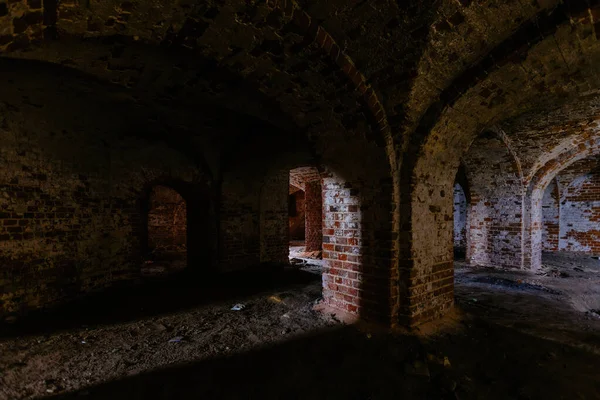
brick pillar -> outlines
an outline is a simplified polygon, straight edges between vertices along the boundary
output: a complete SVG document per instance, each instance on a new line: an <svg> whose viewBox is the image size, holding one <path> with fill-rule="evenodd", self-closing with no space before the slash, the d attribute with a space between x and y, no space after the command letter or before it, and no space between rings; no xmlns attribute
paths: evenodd
<svg viewBox="0 0 600 400"><path fill-rule="evenodd" d="M322 248L322 235L323 231L322 222L322 187L320 179L315 181L306 182L305 187L305 229L306 251L320 251Z"/></svg>

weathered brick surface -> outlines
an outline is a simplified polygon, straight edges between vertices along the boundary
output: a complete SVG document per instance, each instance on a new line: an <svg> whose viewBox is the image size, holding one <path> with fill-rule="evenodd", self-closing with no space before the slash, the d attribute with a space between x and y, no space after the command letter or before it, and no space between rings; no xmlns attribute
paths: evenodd
<svg viewBox="0 0 600 400"><path fill-rule="evenodd" d="M186 253L187 233L187 210L186 203L182 196L173 189L160 185L153 188L150 195L148 218L148 249L152 256L156 258L165 257L185 257Z"/></svg>
<svg viewBox="0 0 600 400"><path fill-rule="evenodd" d="M0 314L17 313L51 304L134 277L139 273L142 260L142 214L140 199L147 184L160 179L177 179L200 185L205 183L201 173L185 156L159 143L133 138L118 138L118 132L109 128L113 121L95 118L83 104L68 104L68 112L78 114L87 124L80 124L66 118L55 118L65 112L67 94L60 102L45 100L41 94L28 93L27 101L21 103L14 101L0 103L0 134L2 143L0 153ZM4 87L4 94L10 91L11 87Z"/></svg>
<svg viewBox="0 0 600 400"><path fill-rule="evenodd" d="M306 243L306 251L318 251L322 250L323 224L323 194L321 180L320 180L306 182L305 187L306 198L305 207L305 221L306 233L305 237Z"/></svg>
<svg viewBox="0 0 600 400"><path fill-rule="evenodd" d="M90 86L77 92L80 102L104 117L84 123L82 107L64 107L54 114L74 125L59 129L49 123L38 125L41 131L54 133L91 131L86 136L100 138L104 132L118 132L93 155L111 154L109 165L95 181L113 184L120 176L113 167L125 161L118 155L122 140L135 133L151 142L160 140L186 154L214 183L215 210L221 221L211 225L224 269L241 268L256 262L282 259L289 226L283 183L269 171L288 171L298 165L326 165L336 183L357 192L349 197L359 205L360 256L356 262L362 286L356 312L363 316L379 314L393 322L419 323L441 315L452 306L453 189L456 172L478 134L492 127L505 132L505 142L519 162L524 196L521 221L509 199L517 193L512 189L497 194L475 187L469 202L482 212L474 213L482 244L475 253L501 257L500 264L508 264L511 250L518 250L516 228L521 223L523 267L534 267L541 262L543 193L556 174L579 156L562 156L570 149L586 146L597 136L598 101L600 49L598 38L599 4L598 0L495 1L492 8L485 2L462 1L382 2L296 2L292 0L184 2L95 2L12 0L0 6L0 52L5 56L50 62L39 69L57 72L67 68L85 73L88 81L99 79L105 87ZM311 159L291 162L284 169L265 165L282 149L296 148L298 135L309 139ZM167 156L162 164L140 162L132 169L145 178L154 169L180 175ZM37 94L45 92L43 84L35 95L15 94L21 100L5 104L26 110L41 106ZM354 294L327 292L332 305L348 310ZM129 199L132 190L126 185L101 197L115 210L114 199ZM62 161L69 146L46 147L46 142L37 145ZM261 146L283 138L295 138L270 152L259 152ZM65 85L46 92L60 94L41 102L47 104L73 89ZM510 170L501 170L493 176L492 186L506 188L502 176ZM350 253L335 251L331 264L335 267ZM5 232L19 234L19 226L10 221ZM7 198L23 196L19 184L1 183L18 187ZM86 177L85 169L78 165L72 170ZM53 168L64 175L65 162ZM29 71L33 81L40 75L33 69ZM336 212L324 210L324 221ZM274 127L280 135L265 134ZM113 107L125 110L121 113L109 112ZM75 139L69 149L82 146ZM484 192L489 201L480 202Z"/></svg>
<svg viewBox="0 0 600 400"><path fill-rule="evenodd" d="M583 85L596 88L600 86L592 71L589 56L597 57L599 47L595 36L591 33L589 4L565 2L550 12L538 14L537 18L522 23L507 39L459 74L455 79L430 81L431 76L424 73L423 81L439 83L421 85L419 89L429 88L434 94L429 101L411 110L423 110L408 129L407 145L404 149L401 176L401 206L406 216L401 219L402 233L410 242L401 252L400 267L404 265L409 303L404 312L408 321L413 323L438 316L452 304L451 295L453 288L433 291L434 270L452 270L452 256L451 247L453 227L448 221L452 219L452 199L446 193L452 193L456 171L472 143L482 131L506 120L532 110L537 112L537 122L542 123L548 115L548 111L565 102L567 92L570 100L584 104L591 98L577 98ZM523 257L523 266L532 267L533 254L541 254L541 195L531 196L532 191L522 190L526 201L522 203ZM420 297L412 296L413 276L427 283L425 296ZM566 79L568 66L580 63L580 83ZM556 147L573 147L574 138L586 136L580 130ZM585 52L574 43L585 36ZM529 183L526 178L521 184L527 189ZM510 211L511 218L516 218L518 213ZM442 65L442 71L448 71L448 66ZM505 136L512 137L509 129Z"/></svg>
<svg viewBox="0 0 600 400"><path fill-rule="evenodd" d="M521 171L517 161L502 138L492 133L486 133L475 140L464 159L465 166L470 186L470 191L469 236L469 261L473 264L477 265L503 267L521 267L522 261L522 214L524 187L522 183Z"/></svg>
<svg viewBox="0 0 600 400"><path fill-rule="evenodd" d="M559 249L565 251L582 252L594 254L600 254L600 175L596 170L573 180L564 190L561 201L560 240Z"/></svg>
<svg viewBox="0 0 600 400"><path fill-rule="evenodd" d="M356 314L360 313L359 308L362 304L361 298L366 288L363 288L364 276L361 266L362 260L361 248L363 244L361 226L360 202L357 189L352 189L351 185L335 177L328 177L323 179L322 193L323 205L323 258L326 262L326 268L323 275L323 299L330 305Z"/></svg>
<svg viewBox="0 0 600 400"><path fill-rule="evenodd" d="M570 146L557 155L537 171L529 184L524 209L524 264L526 268L536 269L541 266L542 258L542 246L543 216L542 207L544 194L547 187L553 179L557 178L562 171L568 171L572 166L576 170L579 166L587 164L587 159L594 158L600 153L600 137L589 137L590 129L584 129L582 135Z"/></svg>
<svg viewBox="0 0 600 400"><path fill-rule="evenodd" d="M299 167L291 170L290 173L290 184L302 190L306 190L305 186L307 182L320 181L321 177L319 172L316 167Z"/></svg>
<svg viewBox="0 0 600 400"><path fill-rule="evenodd" d="M547 188L544 194L542 206L543 210L543 221L542 244L544 251L559 251L559 228L561 207L559 201L560 201L559 186L554 179Z"/></svg>
<svg viewBox="0 0 600 400"><path fill-rule="evenodd" d="M322 197L321 174L316 167L299 167L291 170L289 174L290 183L290 187L301 189L303 192L301 201L297 205L296 217L290 218L290 229L296 229L303 228L306 230L301 234L296 234L295 236L306 240L306 251L312 252L322 250L322 232L323 228L322 223ZM300 218L304 219L301 223L297 220Z"/></svg>

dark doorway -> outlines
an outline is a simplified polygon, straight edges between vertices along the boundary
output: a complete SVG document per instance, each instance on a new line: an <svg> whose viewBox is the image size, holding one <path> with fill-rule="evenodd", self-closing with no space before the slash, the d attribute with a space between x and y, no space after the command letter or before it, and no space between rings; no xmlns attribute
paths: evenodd
<svg viewBox="0 0 600 400"><path fill-rule="evenodd" d="M166 186L157 185L151 189L148 200L147 219L147 248L143 272L149 274L160 274L174 272L184 269L187 265L187 239L188 235L187 228L187 205L185 199L175 190Z"/></svg>

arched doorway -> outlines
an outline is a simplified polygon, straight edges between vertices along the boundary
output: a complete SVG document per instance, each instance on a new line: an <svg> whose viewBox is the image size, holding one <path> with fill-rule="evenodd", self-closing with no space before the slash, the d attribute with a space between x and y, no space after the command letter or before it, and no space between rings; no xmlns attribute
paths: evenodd
<svg viewBox="0 0 600 400"><path fill-rule="evenodd" d="M299 167L290 170L289 179L290 194L289 199L289 217L290 257L321 259L323 247L323 199L322 180L318 169L314 167Z"/></svg>
<svg viewBox="0 0 600 400"><path fill-rule="evenodd" d="M467 240L467 224L468 218L467 213L468 209L467 198L464 190L460 183L456 182L454 186L454 213L453 217L454 223L454 254L455 260L463 260L466 258Z"/></svg>
<svg viewBox="0 0 600 400"><path fill-rule="evenodd" d="M164 274L183 270L187 265L187 254L188 222L186 201L180 193L170 187L162 185L156 185L150 189L147 201L147 240L142 271L145 274Z"/></svg>

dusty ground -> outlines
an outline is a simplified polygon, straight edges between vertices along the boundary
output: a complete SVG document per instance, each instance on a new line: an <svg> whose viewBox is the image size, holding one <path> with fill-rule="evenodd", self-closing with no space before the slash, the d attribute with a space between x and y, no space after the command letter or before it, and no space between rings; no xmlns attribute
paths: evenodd
<svg viewBox="0 0 600 400"><path fill-rule="evenodd" d="M343 325L311 310L320 293L319 267L288 268L284 271L264 270L240 273L202 283L188 276L149 279L142 287L115 289L53 312L40 314L0 329L0 399L40 398L147 399L253 398L262 399L296 398L309 399L600 399L600 318L596 313L600 299L600 262L590 257L546 256L546 268L538 275L512 271L493 271L457 265L456 282L457 312L432 334L382 331ZM246 305L242 311L230 310L237 302Z"/></svg>
<svg viewBox="0 0 600 400"><path fill-rule="evenodd" d="M455 263L455 290L457 306L492 322L515 328L538 337L547 338L583 348L600 355L600 260L589 256L565 253L544 254L544 268L534 273L510 270L499 270L484 268L471 268L460 262Z"/></svg>

